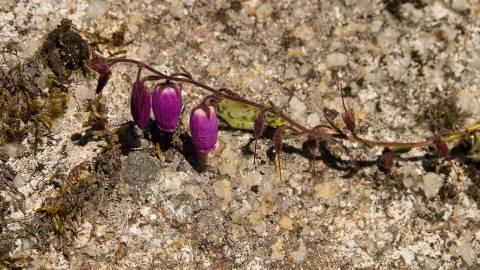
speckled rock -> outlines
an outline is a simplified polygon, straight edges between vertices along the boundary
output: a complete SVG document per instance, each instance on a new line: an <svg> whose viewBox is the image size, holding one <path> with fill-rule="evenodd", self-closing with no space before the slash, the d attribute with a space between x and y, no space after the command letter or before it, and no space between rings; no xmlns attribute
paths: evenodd
<svg viewBox="0 0 480 270"><path fill-rule="evenodd" d="M131 86L136 74L135 66L121 64L115 66L108 84L99 95L95 94L96 75L84 67L74 71L68 80L57 80L48 68L33 80L43 94L59 88L69 92L68 108L34 149L35 133L33 128L24 141L5 144L0 152L0 224L0 254L16 259L18 269L238 269L477 269L480 263L479 189L476 162L464 156L465 145L450 142L455 170L431 148L415 149L396 157L394 168L387 174L381 166L381 147L367 147L358 142L320 141L316 158L310 158L303 146L306 137L285 138L279 166L272 147L270 130L257 143L257 157L254 165L252 133L225 128L220 131L216 150L209 155L209 165L201 169L189 146L188 112L208 94L197 87L182 83L185 108L177 133L168 138L153 128L132 129L130 109ZM182 67L198 80L213 87L226 87L249 99L276 106L299 122L309 126L325 124L327 115L344 131L342 100L336 82L344 85L346 105L355 112L358 135L374 140L409 142L429 140L444 127L446 110L453 114L459 129L479 118L480 52L480 2L471 0L399 1L257 1L123 1L76 0L16 1L2 0L0 4L0 80L3 84L8 68L19 65L27 75L32 72L21 62L34 56L50 31L66 18L71 20L80 34L103 56L121 56L143 60L166 73L178 72ZM42 208L66 190L76 191L69 201L94 194L81 208L81 213L63 223L63 211L46 213L57 208ZM84 136L82 144L73 139L86 134L92 114L89 104L95 98L106 106L104 122L109 131L102 136ZM99 183L110 183L108 164L114 161L115 186L107 188ZM105 151L118 151L118 156L99 160ZM90 168L88 173L79 175L78 164ZM43 126L41 118L29 122ZM52 78L58 85L50 88Z"/></svg>

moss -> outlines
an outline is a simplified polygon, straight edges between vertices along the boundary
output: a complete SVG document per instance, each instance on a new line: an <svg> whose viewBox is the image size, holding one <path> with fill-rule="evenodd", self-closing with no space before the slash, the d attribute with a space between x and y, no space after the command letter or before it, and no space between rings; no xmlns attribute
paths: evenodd
<svg viewBox="0 0 480 270"><path fill-rule="evenodd" d="M101 98L98 97L93 100L88 101L87 110L89 114L88 120L82 125L87 128L84 134L79 133L72 135L72 140L75 141L79 145L85 145L89 142L93 140L100 140L105 139L109 142L112 142L112 135L110 131L107 127L108 121L106 114L107 110L105 105L102 102Z"/></svg>
<svg viewBox="0 0 480 270"><path fill-rule="evenodd" d="M38 116L42 123L49 129L51 129L53 120L57 119L65 114L69 97L69 93L62 91L58 89L53 89L49 94L45 101L36 99L31 102L32 111L40 108Z"/></svg>
<svg viewBox="0 0 480 270"><path fill-rule="evenodd" d="M30 232L38 238L41 242L41 246L46 249L51 245L49 237L53 231L62 244L59 248L64 247L70 244L76 235L77 226L81 221L87 203L93 204L95 209L99 208L102 201L113 193L120 178L121 167L120 150L109 143L95 159L93 162L86 161L73 168L68 175L64 174L56 174L51 180L57 188L53 194L45 200L43 204L37 211L34 222L37 228Z"/></svg>
<svg viewBox="0 0 480 270"><path fill-rule="evenodd" d="M34 135L33 146L34 152L42 138L52 126L53 121L65 114L69 97L68 89L62 84L74 70L83 69L89 55L89 51L87 43L75 30L70 21L64 19L59 26L48 34L41 49L30 57L12 67L8 70L0 69L0 146L6 143L23 141L30 133ZM38 78L45 78L47 71L41 66L44 61L56 76L48 81L46 86L50 89L46 95L43 91L43 86L39 86Z"/></svg>
<svg viewBox="0 0 480 270"><path fill-rule="evenodd" d="M42 54L46 61L48 66L58 78L68 78L73 71L84 67L89 57L90 53L88 43L82 38L80 34L76 32L72 23L70 20L64 19L59 26L48 34L41 50Z"/></svg>
<svg viewBox="0 0 480 270"><path fill-rule="evenodd" d="M435 105L431 106L426 106L423 112L423 116L419 118L422 124L426 123L430 126L430 130L435 133L442 130L455 130L456 128L463 127L465 123L466 114L461 112L461 110L457 107L456 102L456 97L453 93L445 96L438 95L434 97L439 101Z"/></svg>
<svg viewBox="0 0 480 270"><path fill-rule="evenodd" d="M125 23L121 25L121 26L118 30L112 33L111 39L112 45L117 46L117 47L122 46L125 42L125 36L126 30L127 28Z"/></svg>

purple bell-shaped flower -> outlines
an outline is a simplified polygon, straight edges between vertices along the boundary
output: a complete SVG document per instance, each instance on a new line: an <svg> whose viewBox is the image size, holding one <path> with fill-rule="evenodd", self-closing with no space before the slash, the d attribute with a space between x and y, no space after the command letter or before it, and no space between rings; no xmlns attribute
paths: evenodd
<svg viewBox="0 0 480 270"><path fill-rule="evenodd" d="M159 129L166 132L174 132L176 129L181 115L182 107L182 99L180 87L176 84L168 82L167 83L157 84L154 88L152 95L152 106L154 115L156 120L156 124Z"/></svg>
<svg viewBox="0 0 480 270"><path fill-rule="evenodd" d="M137 80L133 85L133 88L131 96L131 113L135 124L141 129L145 128L148 124L150 119L151 99L150 93L145 85L141 80Z"/></svg>
<svg viewBox="0 0 480 270"><path fill-rule="evenodd" d="M190 130L193 144L195 148L198 152L202 154L206 154L210 152L214 149L216 143L218 131L218 119L216 115L215 109L213 106L209 106L201 105L192 110L190 117Z"/></svg>

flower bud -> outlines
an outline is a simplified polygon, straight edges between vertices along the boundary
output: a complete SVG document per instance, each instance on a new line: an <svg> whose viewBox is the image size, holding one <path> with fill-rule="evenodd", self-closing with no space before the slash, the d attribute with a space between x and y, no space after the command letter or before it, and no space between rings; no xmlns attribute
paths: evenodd
<svg viewBox="0 0 480 270"><path fill-rule="evenodd" d="M90 60L89 64L90 68L101 74L105 74L109 72L110 70L110 66L106 58L103 57L95 54Z"/></svg>
<svg viewBox="0 0 480 270"><path fill-rule="evenodd" d="M133 88L131 96L131 113L134 121L137 126L143 129L148 125L150 118L151 98L147 88L142 81L138 80L133 84Z"/></svg>
<svg viewBox="0 0 480 270"><path fill-rule="evenodd" d="M217 139L218 129L218 120L213 106L208 106L202 105L192 110L190 117L190 130L193 144L195 148L199 153L204 154L211 152L214 148Z"/></svg>
<svg viewBox="0 0 480 270"><path fill-rule="evenodd" d="M102 74L100 74L100 75L97 82L96 93L99 94L107 84L111 76L111 72L109 70L109 72Z"/></svg>
<svg viewBox="0 0 480 270"><path fill-rule="evenodd" d="M156 84L152 93L152 106L154 115L156 120L156 124L159 129L166 132L174 132L176 129L181 115L182 105L182 98L180 88L178 85L171 83Z"/></svg>

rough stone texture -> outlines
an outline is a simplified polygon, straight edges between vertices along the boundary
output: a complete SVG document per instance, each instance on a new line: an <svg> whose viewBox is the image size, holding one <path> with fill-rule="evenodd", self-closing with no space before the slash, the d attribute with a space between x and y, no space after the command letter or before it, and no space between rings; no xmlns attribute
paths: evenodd
<svg viewBox="0 0 480 270"><path fill-rule="evenodd" d="M0 191L0 210L2 226L2 251L10 258L28 258L20 265L34 269L164 269L168 268L233 269L294 268L321 269L476 269L479 265L480 241L478 179L461 159L453 159L458 175L447 161L432 158L430 149L415 149L398 161L389 178L374 163L382 149L366 149L354 143L330 143L316 163L316 174L300 151L290 150L282 154L282 182L269 155L270 140L259 140L256 165L249 150L251 134L222 130L217 150L210 158L210 167L202 174L194 170L187 153L175 144L157 152L152 143L121 156L122 170L113 194L93 205L85 204L85 214L73 221L76 232L75 241L62 243L51 228L46 235L49 247L41 250L40 239L23 232L23 225L58 188L51 180L58 172L66 174L83 162L96 160L105 141L93 141L81 146L71 141L72 135L82 130L88 117L85 102L93 97L95 82L78 72L67 85L74 97L65 116L57 121L37 153L33 153L27 142L6 146L0 151L8 156L0 177L11 188ZM477 0L425 1L375 1L155 1L32 1L0 1L0 43L3 47L13 42L23 58L31 56L47 34L64 18L70 18L84 36L92 41L101 36L99 50L105 55L118 53L152 63L161 71L172 72L182 65L195 77L208 84L229 87L250 98L275 104L312 125L323 119L325 108L341 111L341 98L335 82L338 78L348 87L346 103L353 107L359 123L359 133L372 139L414 141L432 137L435 118L443 112L445 102L458 106L466 122L479 118L480 50L480 5ZM115 69L102 95L107 108L108 125L112 130L130 120L129 101L131 85L136 73L134 67L123 65ZM204 93L185 85L186 112L199 102ZM302 147L301 140L286 140L287 145L297 149ZM187 125L181 125L179 135L188 132ZM182 123L189 123L185 112ZM385 2L400 2L389 6Z"/></svg>

